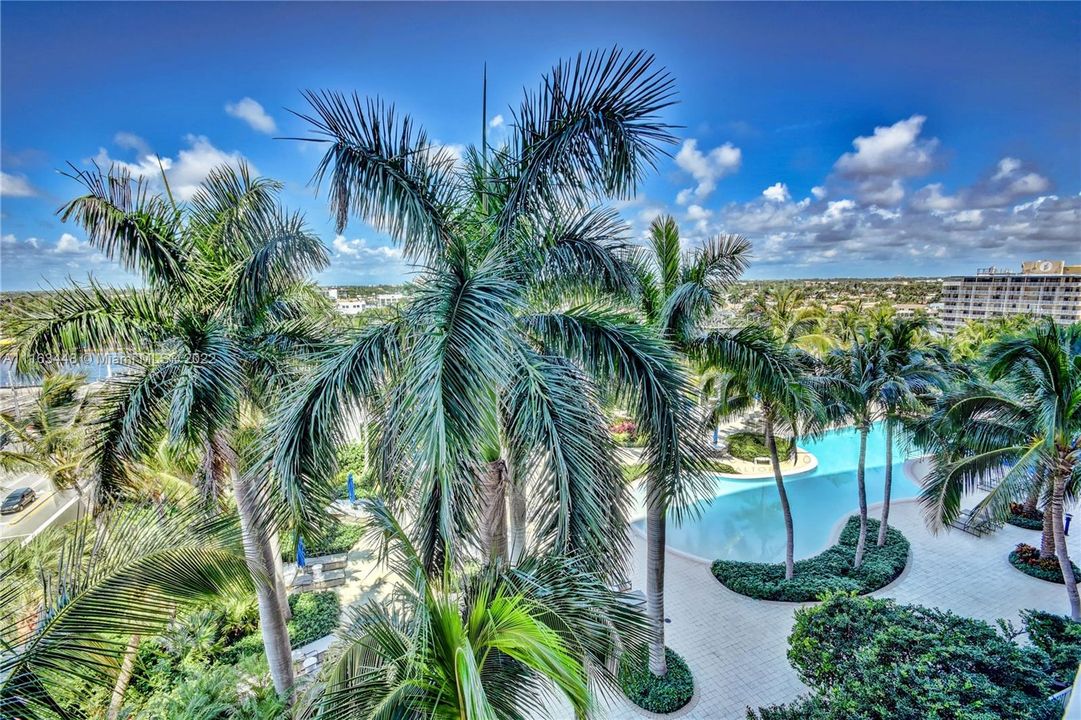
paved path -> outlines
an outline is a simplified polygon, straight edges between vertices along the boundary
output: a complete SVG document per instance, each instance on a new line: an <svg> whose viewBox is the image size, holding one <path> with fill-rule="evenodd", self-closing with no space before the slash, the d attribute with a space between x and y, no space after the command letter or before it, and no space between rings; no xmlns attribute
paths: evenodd
<svg viewBox="0 0 1081 720"><path fill-rule="evenodd" d="M698 682L696 702L682 717L743 720L746 707L791 701L806 690L787 660L787 639L799 604L757 601L729 591L714 579L707 564L668 552L666 570L667 643L686 658ZM1035 608L1061 613L1069 612L1064 587L1028 577L1008 565L1006 555L1019 542L1038 543L1039 533L1009 526L980 539L958 531L933 536L925 527L916 501L902 501L891 506L891 525L903 531L913 545L909 566L897 581L873 595L894 598L901 602L931 606L990 621L1003 617L1018 624L1020 609ZM645 545L643 537L635 536L631 572L635 588L645 586ZM646 715L621 698L609 705L609 718L637 718Z"/></svg>

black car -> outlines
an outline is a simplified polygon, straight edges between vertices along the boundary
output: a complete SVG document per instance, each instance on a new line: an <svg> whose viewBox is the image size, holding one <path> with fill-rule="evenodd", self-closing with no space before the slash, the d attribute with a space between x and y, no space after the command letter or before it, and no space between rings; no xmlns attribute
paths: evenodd
<svg viewBox="0 0 1081 720"><path fill-rule="evenodd" d="M4 500L0 508L0 515L15 514L32 505L36 499L36 494L34 490L30 488L20 488L11 492Z"/></svg>

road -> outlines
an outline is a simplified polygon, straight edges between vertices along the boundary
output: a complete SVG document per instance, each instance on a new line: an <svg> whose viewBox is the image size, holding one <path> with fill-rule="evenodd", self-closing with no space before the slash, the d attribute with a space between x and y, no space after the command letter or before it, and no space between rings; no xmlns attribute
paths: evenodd
<svg viewBox="0 0 1081 720"><path fill-rule="evenodd" d="M46 477L33 473L13 473L0 476L0 499L5 498L10 491L27 486L33 488L37 494L37 498L32 506L16 514L0 516L0 540L5 540L25 537L33 533L78 495L72 490L56 491ZM72 519L76 513L78 503L73 503L63 517L63 522Z"/></svg>

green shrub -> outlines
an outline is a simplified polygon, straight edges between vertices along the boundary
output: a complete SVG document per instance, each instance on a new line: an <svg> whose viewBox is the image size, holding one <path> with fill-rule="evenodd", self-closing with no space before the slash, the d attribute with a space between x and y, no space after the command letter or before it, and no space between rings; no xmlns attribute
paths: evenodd
<svg viewBox="0 0 1081 720"><path fill-rule="evenodd" d="M1022 646L987 623L931 608L900 605L890 600L835 594L820 605L797 610L794 629L789 638L788 657L802 681L812 689L813 697L786 707L762 708L761 720L793 720L798 717L819 720L923 720L928 717L943 720L1028 720L1053 717L1053 706L1045 700L1050 694L1048 656L1036 646Z"/></svg>
<svg viewBox="0 0 1081 720"><path fill-rule="evenodd" d="M648 668L648 647L642 646L637 649L624 655L619 664L618 680L626 696L639 707L652 712L661 713L671 713L685 706L694 695L694 680L689 668L683 658L669 647L665 649L668 673L662 678L653 675Z"/></svg>
<svg viewBox="0 0 1081 720"><path fill-rule="evenodd" d="M876 520L868 518L868 540L862 565L859 569L852 568L859 531L859 516L851 516L841 534L838 543L815 557L795 562L794 576L790 581L784 578L785 568L783 563L771 564L716 560L711 567L714 576L724 585L735 592L758 599L798 602L813 601L828 593L841 591L865 594L886 586L900 575L906 565L909 553L909 543L901 532L888 527L886 543L882 548L874 545L880 523Z"/></svg>
<svg viewBox="0 0 1081 720"><path fill-rule="evenodd" d="M1038 510L1031 512L1026 512L1023 504L1019 503L1010 503L1010 512L1006 520L1009 524L1026 529L1035 530L1043 530L1043 512Z"/></svg>
<svg viewBox="0 0 1081 720"><path fill-rule="evenodd" d="M752 462L758 457L768 457L769 453L763 434L748 432L738 432L727 436L727 450L729 455L743 460ZM793 444L791 439L774 436L776 443L779 457L782 461L788 459L792 455Z"/></svg>
<svg viewBox="0 0 1081 720"><path fill-rule="evenodd" d="M333 633L339 624L341 611L340 600L337 594L331 591L298 593L288 597L293 616L286 625L292 647L295 649ZM257 629L225 648L220 657L223 662L234 664L242 658L254 654L263 653L261 632Z"/></svg>
<svg viewBox="0 0 1081 720"><path fill-rule="evenodd" d="M715 472L733 475L740 474L734 467L727 463L716 461L710 461L708 465L708 470Z"/></svg>
<svg viewBox="0 0 1081 720"><path fill-rule="evenodd" d="M359 523L347 522L336 522L327 529L323 535L314 540L305 539L305 550L307 558L312 558L348 552L363 537L363 525ZM282 550L282 559L288 562L296 562L296 546L292 544L294 535L290 534L290 541Z"/></svg>
<svg viewBox="0 0 1081 720"><path fill-rule="evenodd" d="M1028 610L1021 613L1030 641L1048 655L1052 670L1052 678L1064 687L1072 683L1081 663L1081 622L1075 621L1068 617L1037 610Z"/></svg>
<svg viewBox="0 0 1081 720"><path fill-rule="evenodd" d="M337 488L337 499L348 499L347 481L350 471L354 476L354 486L355 492L358 497L371 495L371 482L365 460L366 455L363 443L357 442L342 447L336 452L338 472L335 477L335 484Z"/></svg>
<svg viewBox="0 0 1081 720"><path fill-rule="evenodd" d="M786 705L774 705L758 708L757 712L748 706L746 720L829 720L830 716L827 710L817 698L811 697L801 697L795 701Z"/></svg>
<svg viewBox="0 0 1081 720"><path fill-rule="evenodd" d="M1065 584L1059 563L1056 557L1040 558L1038 548L1023 543L1016 546L1015 550L1009 554L1009 561L1014 567L1028 575L1039 579L1060 584ZM1075 578L1081 579L1081 568L1071 562Z"/></svg>

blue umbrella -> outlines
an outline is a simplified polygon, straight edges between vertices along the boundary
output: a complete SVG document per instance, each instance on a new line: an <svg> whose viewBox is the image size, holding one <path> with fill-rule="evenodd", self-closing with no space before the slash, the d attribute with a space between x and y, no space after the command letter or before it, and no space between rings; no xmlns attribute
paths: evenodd
<svg viewBox="0 0 1081 720"><path fill-rule="evenodd" d="M302 568L306 567L306 556L305 549L302 537L298 537L297 553L296 553L298 566Z"/></svg>
<svg viewBox="0 0 1081 720"><path fill-rule="evenodd" d="M356 498L354 478L353 473L350 472L347 477L347 491L349 500L352 504L356 502Z"/></svg>

